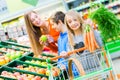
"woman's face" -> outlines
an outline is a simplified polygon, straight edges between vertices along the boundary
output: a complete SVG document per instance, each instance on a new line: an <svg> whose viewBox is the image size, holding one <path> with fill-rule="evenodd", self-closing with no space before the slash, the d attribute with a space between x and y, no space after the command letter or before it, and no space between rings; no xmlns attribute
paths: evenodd
<svg viewBox="0 0 120 80"><path fill-rule="evenodd" d="M30 14L30 19L33 25L39 27L43 24L43 22L40 18L39 15L33 12Z"/></svg>
<svg viewBox="0 0 120 80"><path fill-rule="evenodd" d="M80 26L80 22L77 17L72 16L68 15L66 16L67 22L67 23L70 28L71 29L75 31L75 30L79 29Z"/></svg>

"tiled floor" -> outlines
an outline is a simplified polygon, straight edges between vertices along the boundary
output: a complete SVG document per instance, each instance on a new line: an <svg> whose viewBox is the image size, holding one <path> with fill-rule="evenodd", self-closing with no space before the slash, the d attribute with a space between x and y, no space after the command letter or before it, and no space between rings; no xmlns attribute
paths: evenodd
<svg viewBox="0 0 120 80"><path fill-rule="evenodd" d="M112 59L113 63L113 67L116 73L116 74L120 74L120 51L116 52L115 52L111 54L110 55Z"/></svg>
<svg viewBox="0 0 120 80"><path fill-rule="evenodd" d="M120 74L120 58L116 58L118 59L112 60L113 62L113 66L115 70L116 73L119 74Z"/></svg>
<svg viewBox="0 0 120 80"><path fill-rule="evenodd" d="M120 75L119 76L118 76L119 73L120 74L120 56L120 51L116 52L110 54L113 64L113 68L115 72L115 73L117 76L118 78L119 77L119 78L118 80L120 80L120 79Z"/></svg>

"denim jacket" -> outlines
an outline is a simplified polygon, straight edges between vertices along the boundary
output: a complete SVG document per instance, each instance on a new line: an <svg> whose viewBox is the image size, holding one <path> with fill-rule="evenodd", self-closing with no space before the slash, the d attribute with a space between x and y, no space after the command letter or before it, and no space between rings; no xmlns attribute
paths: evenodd
<svg viewBox="0 0 120 80"><path fill-rule="evenodd" d="M58 39L58 54L59 56L61 52L64 51L68 52L68 36L67 32L63 33L60 33L60 35ZM64 58L60 58L59 60L58 58L58 62L62 62L63 66L64 64L67 70L68 68L68 63ZM75 77L79 76L79 74L77 70L78 69L76 69L74 64L72 64L72 69L74 76Z"/></svg>

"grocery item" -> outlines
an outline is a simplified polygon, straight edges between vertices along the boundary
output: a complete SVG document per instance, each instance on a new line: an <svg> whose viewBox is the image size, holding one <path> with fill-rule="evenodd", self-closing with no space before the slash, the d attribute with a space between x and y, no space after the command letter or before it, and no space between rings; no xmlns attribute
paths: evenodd
<svg viewBox="0 0 120 80"><path fill-rule="evenodd" d="M115 14L111 12L106 8L103 6L101 6L101 7L94 11L95 12L90 13L90 17L94 22L98 24L98 29L100 30L102 38L104 42L107 42L108 39L115 40L117 39L120 33L120 21L116 16Z"/></svg>

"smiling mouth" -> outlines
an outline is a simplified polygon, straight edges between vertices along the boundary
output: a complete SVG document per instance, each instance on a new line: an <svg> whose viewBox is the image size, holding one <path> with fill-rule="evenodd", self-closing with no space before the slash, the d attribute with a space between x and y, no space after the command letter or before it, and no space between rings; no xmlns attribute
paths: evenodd
<svg viewBox="0 0 120 80"><path fill-rule="evenodd" d="M74 26L71 28L76 28L78 26Z"/></svg>
<svg viewBox="0 0 120 80"><path fill-rule="evenodd" d="M40 21L37 23L40 27L42 23Z"/></svg>

